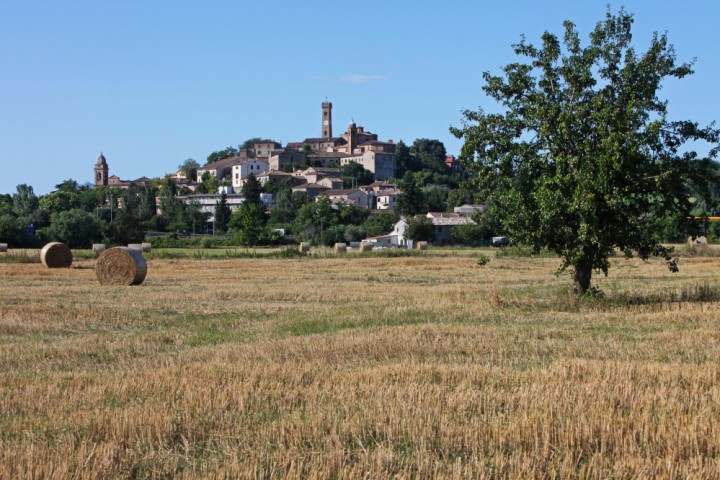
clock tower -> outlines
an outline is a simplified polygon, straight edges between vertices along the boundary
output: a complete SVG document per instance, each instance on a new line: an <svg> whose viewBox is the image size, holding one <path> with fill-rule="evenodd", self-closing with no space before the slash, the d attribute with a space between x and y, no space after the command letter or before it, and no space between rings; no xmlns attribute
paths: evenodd
<svg viewBox="0 0 720 480"><path fill-rule="evenodd" d="M332 103L330 102L326 101L322 103L322 137L320 138L327 139L332 138Z"/></svg>

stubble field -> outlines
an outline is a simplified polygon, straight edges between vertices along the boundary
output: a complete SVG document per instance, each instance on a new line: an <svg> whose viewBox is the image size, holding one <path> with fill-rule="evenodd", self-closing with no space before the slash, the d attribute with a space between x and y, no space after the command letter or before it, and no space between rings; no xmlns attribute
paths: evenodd
<svg viewBox="0 0 720 480"><path fill-rule="evenodd" d="M485 267L477 266L477 251L435 251L411 257L150 260L146 283L137 287L101 287L96 282L91 259L78 260L70 270L47 270L38 264L0 263L0 478L719 478L720 466L720 258L682 258L678 275L669 273L661 262L614 259L609 278L598 278L605 299L574 301L568 276L553 276L560 261L550 258L493 258Z"/></svg>

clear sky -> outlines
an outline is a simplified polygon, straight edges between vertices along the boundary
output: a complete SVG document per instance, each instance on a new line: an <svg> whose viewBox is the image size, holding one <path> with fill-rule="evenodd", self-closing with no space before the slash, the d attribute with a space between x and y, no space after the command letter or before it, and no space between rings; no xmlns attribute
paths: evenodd
<svg viewBox="0 0 720 480"><path fill-rule="evenodd" d="M91 181L93 164L102 150L108 161L111 173L126 179L160 176L173 171L188 157L203 163L210 152L239 144L252 137L271 138L284 143L320 136L321 102L327 97L333 104L334 133L338 136L352 119L384 140L412 142L415 138L435 138L444 142L449 154L458 154L461 143L447 132L450 125L459 125L463 108L492 107L481 91L483 71L498 72L501 66L516 60L511 47L523 34L534 44L545 30L562 35L563 19L575 21L584 40L597 21L604 17L608 1L509 0L502 2L471 0L258 1L62 1L0 1L0 193L13 193L17 184L30 183L38 194L48 193L63 180ZM681 61L697 60L693 77L667 83L662 94L669 102L671 117L708 123L720 116L718 89L720 62L716 32L720 11L720 1L631 0L610 5L615 12L621 5L635 15L634 42L639 52L647 47L653 31L666 32Z"/></svg>

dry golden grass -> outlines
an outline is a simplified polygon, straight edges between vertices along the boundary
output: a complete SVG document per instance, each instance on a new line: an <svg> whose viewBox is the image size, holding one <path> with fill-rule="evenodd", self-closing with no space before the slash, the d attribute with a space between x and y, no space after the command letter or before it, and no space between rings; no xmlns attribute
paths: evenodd
<svg viewBox="0 0 720 480"><path fill-rule="evenodd" d="M424 257L386 258L347 256L320 259L150 260L146 282L136 287L101 287L96 282L92 260L77 260L71 269L56 271L34 264L0 264L0 478L720 478L720 257L682 259L680 274L672 274L660 263L615 259L610 277L597 279L607 298L576 301L569 293L569 278L552 276L559 261L545 258L495 258L480 268L474 252L432 251Z"/></svg>

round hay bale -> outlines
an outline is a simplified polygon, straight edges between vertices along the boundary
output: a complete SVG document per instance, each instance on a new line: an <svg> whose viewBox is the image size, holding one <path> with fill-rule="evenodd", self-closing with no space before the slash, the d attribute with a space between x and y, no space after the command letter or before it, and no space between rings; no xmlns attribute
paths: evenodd
<svg viewBox="0 0 720 480"><path fill-rule="evenodd" d="M347 245L344 243L335 243L334 248L335 253L338 254L342 253L346 253L347 249Z"/></svg>
<svg viewBox="0 0 720 480"><path fill-rule="evenodd" d="M310 243L306 242L303 242L299 244L299 251L302 252L308 252L310 249Z"/></svg>
<svg viewBox="0 0 720 480"><path fill-rule="evenodd" d="M67 245L59 242L52 242L45 245L42 249L40 255L42 264L47 268L68 268L72 265L73 257L71 250Z"/></svg>
<svg viewBox="0 0 720 480"><path fill-rule="evenodd" d="M106 248L105 244L93 244L92 246L92 250L96 255L96 256L101 254Z"/></svg>
<svg viewBox="0 0 720 480"><path fill-rule="evenodd" d="M142 252L150 252L152 249L152 244L150 243L143 243L141 244Z"/></svg>
<svg viewBox="0 0 720 480"><path fill-rule="evenodd" d="M143 256L139 251L126 247L116 247L105 250L99 257L96 262L96 277L101 285L140 285L144 280L147 273L147 264Z"/></svg>
<svg viewBox="0 0 720 480"><path fill-rule="evenodd" d="M426 241L419 241L416 246L417 250L423 250L423 251L428 249L428 242Z"/></svg>
<svg viewBox="0 0 720 480"><path fill-rule="evenodd" d="M133 244L128 244L127 248L138 251L142 252L142 244L135 243Z"/></svg>
<svg viewBox="0 0 720 480"><path fill-rule="evenodd" d="M360 249L359 247L360 252L369 252L373 250L373 244L371 243L361 242L360 245Z"/></svg>
<svg viewBox="0 0 720 480"><path fill-rule="evenodd" d="M5 243L0 243L0 252L7 252L8 248L8 245Z"/></svg>

